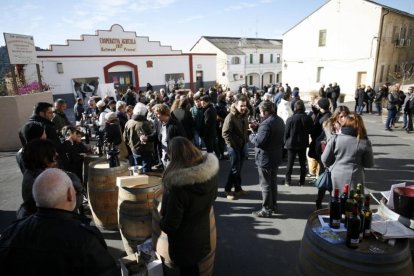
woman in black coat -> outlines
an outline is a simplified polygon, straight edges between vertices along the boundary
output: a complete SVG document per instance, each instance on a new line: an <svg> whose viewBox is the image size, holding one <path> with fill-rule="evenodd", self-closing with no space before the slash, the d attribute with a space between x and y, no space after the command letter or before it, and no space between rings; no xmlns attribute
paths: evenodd
<svg viewBox="0 0 414 276"><path fill-rule="evenodd" d="M187 139L183 137L174 137L168 145L168 151L171 161L165 171L163 178L163 184L164 192L162 201L160 227L168 236L169 250L170 257L174 264L180 268L180 275L199 275L198 263L209 254L211 249L210 236L210 211L217 196L219 163L214 154L207 153L203 155L200 150Z"/></svg>

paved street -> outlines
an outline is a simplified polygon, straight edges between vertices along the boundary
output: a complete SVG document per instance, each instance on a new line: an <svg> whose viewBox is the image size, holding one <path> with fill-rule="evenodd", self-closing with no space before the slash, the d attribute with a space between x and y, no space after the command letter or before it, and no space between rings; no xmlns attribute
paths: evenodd
<svg viewBox="0 0 414 276"><path fill-rule="evenodd" d="M291 187L286 187L282 184L285 166L280 167L278 180L279 198L279 213L271 218L255 218L250 213L260 207L261 197L257 171L252 155L245 163L242 177L244 188L248 191L248 195L242 199L234 201L229 201L223 197L223 189L229 168L228 161L220 161L220 183L219 196L214 206L215 210L218 235L218 242L215 263L215 275L293 275L301 241L307 218L315 209L316 188L310 186L298 187L298 180L299 168L295 167L296 178L293 178ZM378 196L378 192L389 188L391 184L405 181L412 185L414 184L414 133L408 134L401 129L401 124L397 124L398 128L391 132L385 131L380 117L372 115L363 115L373 145L375 160L375 167L366 171L366 191L373 192ZM14 152L1 152L0 157L0 230L7 226L15 217L15 211L21 203L21 184L22 176L16 164ZM113 256L118 257L123 254L122 244L119 234L115 232L103 232ZM329 197L325 196L325 205Z"/></svg>

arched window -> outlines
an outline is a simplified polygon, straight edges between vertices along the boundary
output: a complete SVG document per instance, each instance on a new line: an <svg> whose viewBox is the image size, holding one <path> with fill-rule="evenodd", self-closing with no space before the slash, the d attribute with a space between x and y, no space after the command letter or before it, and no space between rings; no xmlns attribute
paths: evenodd
<svg viewBox="0 0 414 276"><path fill-rule="evenodd" d="M232 64L240 64L240 58L236 56L237 57L232 57Z"/></svg>

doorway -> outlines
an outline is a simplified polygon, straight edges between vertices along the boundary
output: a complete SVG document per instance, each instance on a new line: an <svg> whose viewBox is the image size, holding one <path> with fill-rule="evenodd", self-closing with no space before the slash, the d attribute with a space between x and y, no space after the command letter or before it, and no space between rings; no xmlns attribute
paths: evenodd
<svg viewBox="0 0 414 276"><path fill-rule="evenodd" d="M364 84L364 85L366 84L366 80L367 72L357 72L357 86Z"/></svg>

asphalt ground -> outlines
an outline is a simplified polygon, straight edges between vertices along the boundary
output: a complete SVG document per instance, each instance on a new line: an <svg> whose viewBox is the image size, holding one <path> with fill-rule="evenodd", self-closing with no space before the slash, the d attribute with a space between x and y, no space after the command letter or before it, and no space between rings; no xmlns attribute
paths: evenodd
<svg viewBox="0 0 414 276"><path fill-rule="evenodd" d="M316 188L308 184L302 187L298 186L299 166L296 162L292 178L292 184L289 188L283 185L286 168L285 164L279 167L278 178L278 213L270 218L258 218L253 216L251 212L260 209L261 199L261 192L258 183L258 175L253 158L251 148L249 159L245 161L242 173L242 186L248 192L246 196L234 201L227 200L224 196L224 188L229 169L229 162L225 160L220 161L219 194L214 206L217 228L217 245L214 271L214 275L290 275L295 274L295 268L302 238L308 217L315 210ZM366 170L366 180L365 191L373 193L376 197L380 197L380 192L389 189L392 184L406 182L410 185L414 185L414 133L407 134L401 127L402 123L397 123L392 132L386 131L380 117L365 113L363 116L374 151L375 167ZM0 152L0 231L9 225L15 218L15 212L21 204L21 186L22 176L15 161L15 152ZM125 254L119 233L115 231L102 231L111 253L116 259ZM326 194L324 204L325 208L329 198ZM347 103L351 109L353 109L353 103Z"/></svg>

